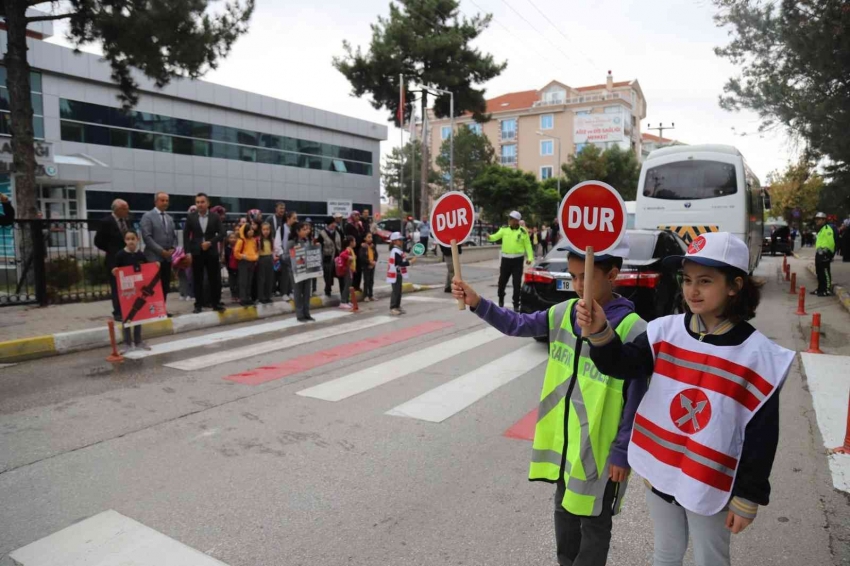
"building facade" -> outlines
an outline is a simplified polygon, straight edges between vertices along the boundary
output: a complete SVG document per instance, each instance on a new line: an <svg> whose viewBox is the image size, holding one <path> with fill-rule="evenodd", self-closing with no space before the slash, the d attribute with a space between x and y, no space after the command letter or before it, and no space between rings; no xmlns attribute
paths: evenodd
<svg viewBox="0 0 850 566"><path fill-rule="evenodd" d="M686 145L679 141L661 137L652 134L644 133L640 135L642 140L641 149L641 162L647 158L652 151L665 147L675 145Z"/></svg>
<svg viewBox="0 0 850 566"><path fill-rule="evenodd" d="M609 71L606 83L574 88L554 80L540 89L505 94L487 101L487 113L492 118L486 123L476 123L471 116L457 117L454 122L456 128L466 127L488 137L496 151L497 159L503 165L534 173L541 180L555 176L569 156L581 151L589 143L605 149L616 145L625 150L632 150L639 158L641 141L640 122L646 115L646 102L638 81L615 82ZM451 122L448 118L436 119L432 114L429 118L428 137L431 158L433 166L442 146L451 133Z"/></svg>
<svg viewBox="0 0 850 566"><path fill-rule="evenodd" d="M43 27L28 39L37 143L40 152L38 178L41 211L45 218L97 218L107 214L114 198L127 200L135 216L151 209L157 190L171 194L171 211L179 214L189 209L197 192L209 193L213 205L223 204L230 213L243 213L255 207L269 214L277 200L304 215L326 216L330 207L376 210L380 203L380 142L387 139L387 126L203 81L177 80L161 90L141 75L137 76L141 92L139 103L130 113L121 110L109 65L99 57L41 41L53 31ZM0 67L0 148L10 135L5 69ZM0 176L0 190L12 195L10 168L11 155L4 155L5 167ZM0 30L0 45L5 54L6 32Z"/></svg>

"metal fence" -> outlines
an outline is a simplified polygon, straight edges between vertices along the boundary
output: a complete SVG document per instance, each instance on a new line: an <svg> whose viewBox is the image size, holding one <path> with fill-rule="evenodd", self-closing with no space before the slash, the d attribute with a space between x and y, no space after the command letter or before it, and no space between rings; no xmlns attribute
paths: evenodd
<svg viewBox="0 0 850 566"><path fill-rule="evenodd" d="M110 298L110 273L106 266L105 254L93 244L101 220L77 219L32 220L16 220L11 227L0 227L0 307L29 304L48 305L105 300ZM477 222L467 245L488 245L487 236L498 230L498 226ZM182 219L176 219L179 245L183 245ZM326 226L324 220L313 222L314 236ZM228 218L224 225L227 232L236 229L237 221ZM177 288L177 274L175 269L172 273L172 291ZM139 232L138 218L133 224L134 229Z"/></svg>

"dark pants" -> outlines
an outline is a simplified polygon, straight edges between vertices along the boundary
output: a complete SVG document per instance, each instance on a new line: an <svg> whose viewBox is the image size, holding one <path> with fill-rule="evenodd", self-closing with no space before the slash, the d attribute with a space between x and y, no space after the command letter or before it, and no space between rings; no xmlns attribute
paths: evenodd
<svg viewBox="0 0 850 566"><path fill-rule="evenodd" d="M324 290L325 295L330 296L331 294L335 276L335 264L333 256L323 256L323 268Z"/></svg>
<svg viewBox="0 0 850 566"><path fill-rule="evenodd" d="M273 266L273 257L270 255L259 256L258 270L257 274L258 282L258 297L261 302L270 302L273 292L274 280L275 274Z"/></svg>
<svg viewBox="0 0 850 566"><path fill-rule="evenodd" d="M609 481L604 494L602 512L596 517L578 516L568 512L562 505L565 489L564 481L558 481L555 495L554 525L558 562L560 566L605 566L611 538L612 524L612 506L616 484Z"/></svg>
<svg viewBox="0 0 850 566"><path fill-rule="evenodd" d="M391 309L399 309L401 306L402 290L403 280L401 274L397 274L396 280L392 285L392 290L390 306Z"/></svg>
<svg viewBox="0 0 850 566"><path fill-rule="evenodd" d="M243 305L251 302L251 292L254 276L255 262L243 259L238 262L239 281L240 301Z"/></svg>
<svg viewBox="0 0 850 566"><path fill-rule="evenodd" d="M238 288L238 268L234 269L228 268L228 274L229 286L232 299L239 299Z"/></svg>
<svg viewBox="0 0 850 566"><path fill-rule="evenodd" d="M171 260L165 260L160 262L160 272L162 289L164 302L166 302L168 294L170 290L171 281L172 265Z"/></svg>
<svg viewBox="0 0 850 566"><path fill-rule="evenodd" d="M363 290L364 294L364 297L371 298L373 297L374 284L375 270L374 268L364 268L363 271L363 282L364 286Z"/></svg>
<svg viewBox="0 0 850 566"><path fill-rule="evenodd" d="M362 277L362 268L359 261L357 263L356 269L353 273L352 286L355 289L361 289ZM355 257L359 257L359 248L355 252Z"/></svg>
<svg viewBox="0 0 850 566"><path fill-rule="evenodd" d="M830 261L824 258L823 260L819 259L820 256L816 256L815 264L818 283L817 291L820 293L831 292L831 287L832 285Z"/></svg>
<svg viewBox="0 0 850 566"><path fill-rule="evenodd" d="M520 302L520 294L525 257L507 258L502 257L501 261L498 285L498 297L501 305L503 303L508 279L512 277L513 293L512 297L514 309L518 310Z"/></svg>
<svg viewBox="0 0 850 566"><path fill-rule="evenodd" d="M308 279L300 282L295 282L293 278L292 283L296 316L298 320L303 320L311 316L309 310L311 296L312 280Z"/></svg>
<svg viewBox="0 0 850 566"><path fill-rule="evenodd" d="M446 280L444 290L447 291L451 291L451 284L455 274L454 269L453 260L451 255L447 255L443 257L447 267Z"/></svg>
<svg viewBox="0 0 850 566"><path fill-rule="evenodd" d="M341 304L346 304L350 303L351 282L352 278L350 270L348 270L345 276L340 279L340 298Z"/></svg>
<svg viewBox="0 0 850 566"><path fill-rule="evenodd" d="M111 295L113 306L113 318L115 321L119 321L123 320L121 313L120 304L117 285L117 276L110 276L110 283Z"/></svg>
<svg viewBox="0 0 850 566"><path fill-rule="evenodd" d="M544 256L548 254L548 251L549 245L548 241L543 241L542 243L541 241L542 255Z"/></svg>
<svg viewBox="0 0 850 566"><path fill-rule="evenodd" d="M142 330L142 324L137 324L131 328L126 326L123 328L124 342L126 346L137 345L142 342L141 334ZM131 339L131 331L132 333L132 342Z"/></svg>
<svg viewBox="0 0 850 566"><path fill-rule="evenodd" d="M221 303L221 268L218 254L211 249L210 251L199 254L192 254L192 267L193 279L195 287L195 307L200 308L204 305L205 295L205 289L204 284L205 278L204 274L206 270L206 281L208 281L209 299L212 306L215 307Z"/></svg>
<svg viewBox="0 0 850 566"><path fill-rule="evenodd" d="M420 237L420 243L424 246L425 250L423 254L425 256L427 256L428 250L429 237L425 236L426 237ZM436 255L436 250L435 248L434 254Z"/></svg>

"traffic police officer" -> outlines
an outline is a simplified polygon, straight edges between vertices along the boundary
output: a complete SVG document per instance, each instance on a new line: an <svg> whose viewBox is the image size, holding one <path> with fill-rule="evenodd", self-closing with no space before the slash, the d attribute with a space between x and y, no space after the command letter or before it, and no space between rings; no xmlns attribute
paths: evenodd
<svg viewBox="0 0 850 566"><path fill-rule="evenodd" d="M533 262L534 256L532 245L528 232L525 228L520 226L521 214L517 211L512 211L509 215L508 226L501 227L499 231L489 237L489 242L495 242L501 240L501 260L498 287L499 306L503 308L506 287L508 278L512 276L513 292L513 307L515 311L519 311L521 282L523 273L523 258L527 257L526 262L529 266Z"/></svg>
<svg viewBox="0 0 850 566"><path fill-rule="evenodd" d="M815 217L815 222L819 229L815 243L816 250L815 263L818 286L816 291L811 293L818 296L827 296L831 295L832 288L830 264L835 253L836 241L834 230L832 226L827 223L827 218L826 214L822 212L818 212Z"/></svg>

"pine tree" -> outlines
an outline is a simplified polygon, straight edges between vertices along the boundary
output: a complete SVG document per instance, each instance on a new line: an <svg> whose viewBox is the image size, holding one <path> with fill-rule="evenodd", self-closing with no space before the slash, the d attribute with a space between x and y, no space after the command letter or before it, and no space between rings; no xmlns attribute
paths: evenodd
<svg viewBox="0 0 850 566"><path fill-rule="evenodd" d="M104 58L112 66L112 77L120 89L119 99L127 109L138 102L138 86L131 73L135 68L154 81L157 87L163 87L176 77L198 78L207 71L216 67L219 60L227 55L236 39L247 31L247 23L253 11L254 0L228 2L216 15L206 13L211 0L71 0L50 2L56 13L40 16L26 16L28 6L48 3L29 0L5 0L0 6L0 17L4 18L8 37L8 44L4 62L7 72L17 204L21 218L35 218L37 214L33 118L30 79L30 66L27 59L26 30L28 24L41 21L70 20L69 39L78 47L100 41Z"/></svg>
<svg viewBox="0 0 850 566"><path fill-rule="evenodd" d="M417 175L412 175L411 155L417 167L421 163L422 155L422 146L418 140L404 145L403 150L397 147L393 148L385 158L382 168L382 182L385 194L394 199L399 207L401 213L411 213L411 200L412 194L416 194L414 216L420 219L422 214L421 201L418 195L421 194L421 178ZM434 179L433 171L429 175L429 182ZM411 178L414 182L413 193L411 191ZM400 186L402 175L404 179L404 186ZM400 173L403 166L403 175Z"/></svg>
<svg viewBox="0 0 850 566"><path fill-rule="evenodd" d="M352 47L347 41L343 42L344 56L334 58L333 65L351 82L353 95L359 97L369 94L374 108L390 110L389 120L399 126L411 116L412 108L411 96L406 99L404 108L399 112L400 74L404 77L406 93L414 85L451 91L454 95L454 110L456 116L469 112L478 120L485 120L486 106L483 88L476 87L497 76L505 69L507 63L497 63L491 54L484 54L470 45L489 25L492 16L461 17L458 0L399 0L391 3L389 18L378 17L377 23L372 25L372 39L367 52ZM449 116L450 99L449 95L438 95L434 101L434 111L437 117ZM426 148L420 175L422 179L427 179L430 167ZM421 108L420 115L424 117L428 106L428 92L422 92L420 98ZM421 201L429 200L428 185L426 180L422 185Z"/></svg>

